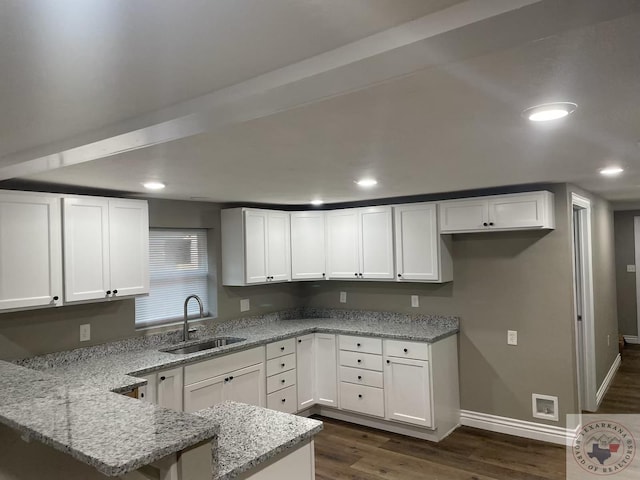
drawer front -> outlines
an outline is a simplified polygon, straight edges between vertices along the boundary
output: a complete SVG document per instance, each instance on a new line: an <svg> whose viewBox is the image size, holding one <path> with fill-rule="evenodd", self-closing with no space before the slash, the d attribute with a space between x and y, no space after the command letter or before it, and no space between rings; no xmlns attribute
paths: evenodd
<svg viewBox="0 0 640 480"><path fill-rule="evenodd" d="M430 344L398 340L385 340L385 354L388 356L428 361L429 345Z"/></svg>
<svg viewBox="0 0 640 480"><path fill-rule="evenodd" d="M370 370L382 371L382 357L378 355L362 353L346 351L340 351L339 355L340 357L340 365L343 366L352 367Z"/></svg>
<svg viewBox="0 0 640 480"><path fill-rule="evenodd" d="M294 369L282 373L271 376L267 378L267 394L269 394L282 389L288 387L296 385L296 370Z"/></svg>
<svg viewBox="0 0 640 480"><path fill-rule="evenodd" d="M297 411L297 398L295 385L267 395L267 408L283 412L292 414Z"/></svg>
<svg viewBox="0 0 640 480"><path fill-rule="evenodd" d="M264 362L264 346L255 348L214 358L185 366L184 371L184 384L188 385L242 368Z"/></svg>
<svg viewBox="0 0 640 480"><path fill-rule="evenodd" d="M339 346L340 350L345 350L376 354L382 354L382 340L379 338L361 337L340 335L339 340Z"/></svg>
<svg viewBox="0 0 640 480"><path fill-rule="evenodd" d="M291 338L280 341L271 343L266 346L266 356L267 360L290 354L295 353L295 338Z"/></svg>
<svg viewBox="0 0 640 480"><path fill-rule="evenodd" d="M348 410L364 414L380 417L384 417L384 390L372 387L358 385L342 382L340 384L340 405L342 409Z"/></svg>
<svg viewBox="0 0 640 480"><path fill-rule="evenodd" d="M291 354L281 357L272 359L267 361L266 370L266 374L268 377L277 374L290 370L294 369L296 366L296 358L295 354Z"/></svg>
<svg viewBox="0 0 640 480"><path fill-rule="evenodd" d="M375 371L346 367L342 366L340 369L340 381L379 388L383 388L383 373Z"/></svg>

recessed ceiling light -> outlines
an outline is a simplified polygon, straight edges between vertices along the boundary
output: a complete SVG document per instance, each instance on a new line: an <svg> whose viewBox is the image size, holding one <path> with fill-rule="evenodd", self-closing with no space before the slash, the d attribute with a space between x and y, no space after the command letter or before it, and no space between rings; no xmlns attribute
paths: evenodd
<svg viewBox="0 0 640 480"><path fill-rule="evenodd" d="M146 182L142 184L144 188L145 188L149 190L160 190L165 188L165 184L160 182L150 181L152 182Z"/></svg>
<svg viewBox="0 0 640 480"><path fill-rule="evenodd" d="M623 172L623 168L615 166L611 167L604 168L600 170L600 174L607 176L615 176Z"/></svg>
<svg viewBox="0 0 640 480"><path fill-rule="evenodd" d="M377 180L376 180L372 178L365 178L355 181L355 182L358 186L365 187L372 187L378 184Z"/></svg>
<svg viewBox="0 0 640 480"><path fill-rule="evenodd" d="M315 206L319 206L324 204L324 201L320 199L315 199L310 202L310 204Z"/></svg>
<svg viewBox="0 0 640 480"><path fill-rule="evenodd" d="M542 122L556 120L567 116L575 111L577 107L577 104L570 102L556 102L552 103L543 104L531 107L523 111L522 115L531 121L536 122Z"/></svg>

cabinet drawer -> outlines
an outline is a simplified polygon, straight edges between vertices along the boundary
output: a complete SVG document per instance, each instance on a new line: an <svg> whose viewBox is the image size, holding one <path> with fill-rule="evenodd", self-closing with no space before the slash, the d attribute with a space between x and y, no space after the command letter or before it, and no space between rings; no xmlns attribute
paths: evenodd
<svg viewBox="0 0 640 480"><path fill-rule="evenodd" d="M382 342L380 338L361 337L340 335L339 340L339 349L344 350L355 351L359 352L377 354L382 354Z"/></svg>
<svg viewBox="0 0 640 480"><path fill-rule="evenodd" d="M292 414L297 411L297 398L295 385L267 395L267 408L283 412Z"/></svg>
<svg viewBox="0 0 640 480"><path fill-rule="evenodd" d="M384 390L372 387L358 385L342 382L340 384L340 405L343 409L379 417L384 417Z"/></svg>
<svg viewBox="0 0 640 480"><path fill-rule="evenodd" d="M355 368L345 367L340 367L340 381L345 382L380 388L383 388L383 373L374 371Z"/></svg>
<svg viewBox="0 0 640 480"><path fill-rule="evenodd" d="M295 338L291 338L280 341L271 343L266 346L266 356L267 360L290 354L295 353Z"/></svg>
<svg viewBox="0 0 640 480"><path fill-rule="evenodd" d="M425 343L421 343L399 340L385 340L385 354L388 356L403 358L407 358L428 361L429 344Z"/></svg>
<svg viewBox="0 0 640 480"><path fill-rule="evenodd" d="M287 371L296 368L296 358L295 354L290 354L281 357L272 359L267 361L266 372L267 377Z"/></svg>
<svg viewBox="0 0 640 480"><path fill-rule="evenodd" d="M340 357L340 365L349 367L353 367L370 370L382 371L382 357L378 355L363 353L344 351L340 351L339 355Z"/></svg>
<svg viewBox="0 0 640 480"><path fill-rule="evenodd" d="M274 375L267 378L267 394L269 394L287 387L296 385L296 369Z"/></svg>

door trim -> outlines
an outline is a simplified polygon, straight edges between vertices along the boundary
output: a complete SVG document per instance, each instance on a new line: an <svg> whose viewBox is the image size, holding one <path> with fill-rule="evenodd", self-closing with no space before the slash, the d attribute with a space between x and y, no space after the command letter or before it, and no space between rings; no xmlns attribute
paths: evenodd
<svg viewBox="0 0 640 480"><path fill-rule="evenodd" d="M575 251L573 237L573 209L579 210L581 218L581 229L580 233L582 245L581 258L582 267L583 319L583 337L584 353L582 378L580 378L580 360L577 345L579 331L577 321L574 317L574 324L576 343L576 359L577 363L576 376L578 389L584 384L584 397L579 409L595 412L598 406L597 398L595 349L593 277L592 252L591 204L590 200L575 193L571 193L571 213L570 211L572 238L572 263L574 279L576 270L575 260ZM576 289L574 284L573 292L574 302L574 316L577 311Z"/></svg>
<svg viewBox="0 0 640 480"><path fill-rule="evenodd" d="M640 240L640 216L636 216L634 219L634 251L635 249L634 259L636 267L636 290L637 310L636 314L637 320L637 333L635 337L636 343L638 343L638 337L640 337L640 301L637 300L640 299L640 273L637 268L640 264L640 248L637 247L638 243Z"/></svg>

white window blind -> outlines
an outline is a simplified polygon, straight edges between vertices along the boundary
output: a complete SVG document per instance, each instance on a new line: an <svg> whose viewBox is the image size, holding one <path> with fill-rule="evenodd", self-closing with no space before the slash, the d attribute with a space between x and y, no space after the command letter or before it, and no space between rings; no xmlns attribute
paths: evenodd
<svg viewBox="0 0 640 480"><path fill-rule="evenodd" d="M202 229L150 229L149 242L150 272L150 292L148 296L136 298L136 308L135 321L137 327L182 320L184 313L184 300L191 294L199 295L203 303L205 316L209 313L208 285L207 231ZM193 299L189 304L189 316L199 314L198 303Z"/></svg>

